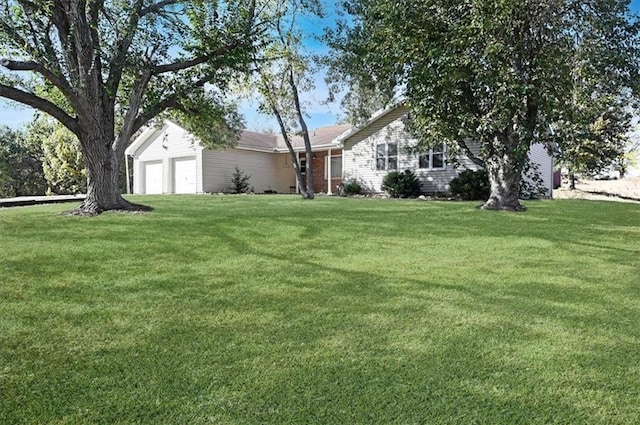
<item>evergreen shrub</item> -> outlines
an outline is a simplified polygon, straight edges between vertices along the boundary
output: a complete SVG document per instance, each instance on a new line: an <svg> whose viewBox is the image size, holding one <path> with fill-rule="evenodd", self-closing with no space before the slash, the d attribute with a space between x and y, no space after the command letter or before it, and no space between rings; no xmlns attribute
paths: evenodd
<svg viewBox="0 0 640 425"><path fill-rule="evenodd" d="M449 183L450 192L455 196L465 200L488 200L490 193L490 188L488 176L486 170L480 170L476 171L470 170L465 170Z"/></svg>
<svg viewBox="0 0 640 425"><path fill-rule="evenodd" d="M383 178L382 189L387 192L388 192L391 197L396 198L418 197L421 193L420 182L413 172L410 170L406 170L403 172L392 171Z"/></svg>

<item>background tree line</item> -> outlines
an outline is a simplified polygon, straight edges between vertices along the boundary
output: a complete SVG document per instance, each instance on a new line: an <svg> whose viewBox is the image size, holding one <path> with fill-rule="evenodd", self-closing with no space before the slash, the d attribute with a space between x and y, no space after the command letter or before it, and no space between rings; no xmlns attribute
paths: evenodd
<svg viewBox="0 0 640 425"><path fill-rule="evenodd" d="M0 197L9 197L55 195L85 193L87 181L86 170L80 144L75 136L54 120L42 114L28 124L24 130L13 130L6 127L0 128ZM119 186L122 193L126 192L126 173L122 168L119 178Z"/></svg>

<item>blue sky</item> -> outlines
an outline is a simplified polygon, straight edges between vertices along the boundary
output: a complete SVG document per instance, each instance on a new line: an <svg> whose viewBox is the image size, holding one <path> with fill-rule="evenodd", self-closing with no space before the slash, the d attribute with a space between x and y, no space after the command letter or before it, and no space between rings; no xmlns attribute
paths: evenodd
<svg viewBox="0 0 640 425"><path fill-rule="evenodd" d="M324 73L318 73L314 78L316 86L313 91L303 94L303 100L306 104L307 118L307 124L311 129L325 126L332 125L341 119L340 102L327 103L328 89L324 81ZM322 29L334 25L336 18L335 3L324 0L326 17L323 19L317 18L305 23L307 39L306 44L308 49L314 53L321 53L326 52L326 47L313 38L322 33ZM0 97L0 126L6 126L16 129L22 127L33 118L34 110L30 108L6 101ZM259 114L256 110L257 103L249 101L243 101L240 106L241 113L245 116L247 129L256 131L277 130L277 125L271 116ZM640 12L640 0L631 0L631 9L636 12Z"/></svg>

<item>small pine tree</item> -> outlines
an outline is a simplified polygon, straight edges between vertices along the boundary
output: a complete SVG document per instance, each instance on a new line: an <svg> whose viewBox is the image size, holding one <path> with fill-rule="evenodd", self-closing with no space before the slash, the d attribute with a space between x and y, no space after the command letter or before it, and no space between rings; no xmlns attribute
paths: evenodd
<svg viewBox="0 0 640 425"><path fill-rule="evenodd" d="M232 177L232 181L231 192L235 194L248 193L253 191L253 187L250 186L249 181L251 177L250 175L246 175L238 166L235 166L235 170Z"/></svg>

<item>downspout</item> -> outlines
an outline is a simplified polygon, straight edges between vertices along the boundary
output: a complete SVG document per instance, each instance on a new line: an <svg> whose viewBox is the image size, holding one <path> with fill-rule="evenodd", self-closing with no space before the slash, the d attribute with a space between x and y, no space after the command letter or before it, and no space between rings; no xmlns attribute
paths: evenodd
<svg viewBox="0 0 640 425"><path fill-rule="evenodd" d="M125 154L125 160L126 176L126 180L127 194L131 194L130 171L129 168L129 162L128 160L129 156L126 152Z"/></svg>
<svg viewBox="0 0 640 425"><path fill-rule="evenodd" d="M298 179L298 175L296 173L296 183L297 181L296 188L296 193L299 194L301 193L300 189L303 183L303 182ZM300 166L300 156L299 152L296 152L297 160L297 161ZM301 171L302 173L302 169L301 167Z"/></svg>

